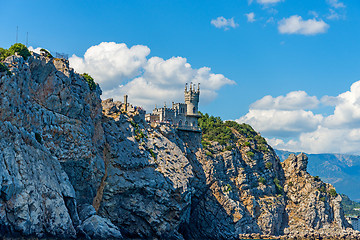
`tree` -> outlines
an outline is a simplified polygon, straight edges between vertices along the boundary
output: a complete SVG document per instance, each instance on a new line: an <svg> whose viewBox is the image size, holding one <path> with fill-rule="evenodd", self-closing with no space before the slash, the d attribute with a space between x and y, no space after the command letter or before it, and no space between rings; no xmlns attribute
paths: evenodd
<svg viewBox="0 0 360 240"><path fill-rule="evenodd" d="M335 189L330 189L328 193L333 197L336 197L338 195Z"/></svg>
<svg viewBox="0 0 360 240"><path fill-rule="evenodd" d="M1 48L0 49L0 60L4 60L6 57L10 56L9 51L7 49Z"/></svg>
<svg viewBox="0 0 360 240"><path fill-rule="evenodd" d="M22 56L26 61L28 57L32 55L31 54L25 45L24 45L20 43L16 43L10 47L8 51L10 55L15 55L15 53L17 53L21 56Z"/></svg>

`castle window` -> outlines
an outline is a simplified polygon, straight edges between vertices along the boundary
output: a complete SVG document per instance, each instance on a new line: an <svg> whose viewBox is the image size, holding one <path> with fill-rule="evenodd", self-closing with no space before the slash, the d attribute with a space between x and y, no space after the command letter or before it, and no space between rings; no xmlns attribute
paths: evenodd
<svg viewBox="0 0 360 240"><path fill-rule="evenodd" d="M186 127L188 124L187 120L185 123Z"/></svg>
<svg viewBox="0 0 360 240"><path fill-rule="evenodd" d="M196 109L197 108L193 107L193 113L196 113Z"/></svg>
<svg viewBox="0 0 360 240"><path fill-rule="evenodd" d="M180 119L179 124L180 127L182 125L182 121Z"/></svg>

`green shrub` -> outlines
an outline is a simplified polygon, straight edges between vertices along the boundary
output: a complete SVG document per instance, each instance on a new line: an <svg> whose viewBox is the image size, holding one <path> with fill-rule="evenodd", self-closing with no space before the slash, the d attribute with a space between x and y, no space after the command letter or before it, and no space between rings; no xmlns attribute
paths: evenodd
<svg viewBox="0 0 360 240"><path fill-rule="evenodd" d="M206 150L205 153L207 156L213 157L213 154L208 150Z"/></svg>
<svg viewBox="0 0 360 240"><path fill-rule="evenodd" d="M16 43L10 47L9 50L8 49L10 55L15 55L15 53L17 53L21 56L22 56L26 61L28 57L32 55L31 54L26 46L20 43Z"/></svg>
<svg viewBox="0 0 360 240"><path fill-rule="evenodd" d="M249 142L245 142L244 145L248 147L251 145Z"/></svg>
<svg viewBox="0 0 360 240"><path fill-rule="evenodd" d="M325 186L321 186L318 190L323 193L327 192L326 191L326 190Z"/></svg>
<svg viewBox="0 0 360 240"><path fill-rule="evenodd" d="M149 152L156 162L157 159L157 156L156 155L152 149L149 149Z"/></svg>
<svg viewBox="0 0 360 240"><path fill-rule="evenodd" d="M257 144L262 145L266 145L267 143L265 139L261 136L259 135L257 135L253 138L256 140Z"/></svg>
<svg viewBox="0 0 360 240"><path fill-rule="evenodd" d="M231 145L227 145L229 146L226 146L224 150L227 151L231 151L233 148L233 146Z"/></svg>
<svg viewBox="0 0 360 240"><path fill-rule="evenodd" d="M264 185L266 184L266 181L264 177L260 177L258 180L258 182Z"/></svg>
<svg viewBox="0 0 360 240"><path fill-rule="evenodd" d="M292 181L291 183L290 181L288 184L289 187L292 187L293 185Z"/></svg>
<svg viewBox="0 0 360 240"><path fill-rule="evenodd" d="M6 57L10 56L10 54L8 50L3 48L0 48L0 60L4 60Z"/></svg>
<svg viewBox="0 0 360 240"><path fill-rule="evenodd" d="M130 121L130 123L135 129L139 129L137 128L139 127L137 123L133 121Z"/></svg>
<svg viewBox="0 0 360 240"><path fill-rule="evenodd" d="M4 64L0 62L0 72L4 72L8 70L7 66Z"/></svg>
<svg viewBox="0 0 360 240"><path fill-rule="evenodd" d="M6 65L0 62L0 72L6 72L8 76L12 76L10 75L12 74Z"/></svg>
<svg viewBox="0 0 360 240"><path fill-rule="evenodd" d="M253 158L255 154L252 152L250 151L245 154L251 159Z"/></svg>
<svg viewBox="0 0 360 240"><path fill-rule="evenodd" d="M89 89L92 91L96 89L96 85L93 78L88 74L87 73L83 73L82 75L85 79L87 82L89 86Z"/></svg>
<svg viewBox="0 0 360 240"><path fill-rule="evenodd" d="M276 188L276 192L279 194L282 194L283 190L283 188L280 184L280 181L276 178L274 178L274 183Z"/></svg>
<svg viewBox="0 0 360 240"><path fill-rule="evenodd" d="M232 189L233 188L229 185L231 184L227 184L224 191L226 193L231 191Z"/></svg>
<svg viewBox="0 0 360 240"><path fill-rule="evenodd" d="M335 189L331 189L327 192L333 197L336 197L338 195Z"/></svg>
<svg viewBox="0 0 360 240"><path fill-rule="evenodd" d="M265 168L269 170L271 170L273 166L274 165L270 162L268 162L265 164Z"/></svg>
<svg viewBox="0 0 360 240"><path fill-rule="evenodd" d="M321 181L321 180L319 176L315 176L314 179L316 181Z"/></svg>
<svg viewBox="0 0 360 240"><path fill-rule="evenodd" d="M325 202L326 198L324 197L320 197L320 201L321 201Z"/></svg>
<svg viewBox="0 0 360 240"><path fill-rule="evenodd" d="M210 143L202 139L201 142L202 146L206 149L207 147L211 145Z"/></svg>
<svg viewBox="0 0 360 240"><path fill-rule="evenodd" d="M224 146L234 141L235 137L232 132L231 129L224 124L220 117L209 116L208 114L202 114L200 111L200 117L198 122L199 126L202 130L202 143L204 142L208 142L215 141ZM204 144L203 147L205 147Z"/></svg>
<svg viewBox="0 0 360 240"><path fill-rule="evenodd" d="M259 151L265 152L265 153L269 151L267 145L263 144L258 144L257 147Z"/></svg>
<svg viewBox="0 0 360 240"><path fill-rule="evenodd" d="M43 48L39 50L41 51L39 52L44 52L46 57L53 58L53 57L49 51Z"/></svg>

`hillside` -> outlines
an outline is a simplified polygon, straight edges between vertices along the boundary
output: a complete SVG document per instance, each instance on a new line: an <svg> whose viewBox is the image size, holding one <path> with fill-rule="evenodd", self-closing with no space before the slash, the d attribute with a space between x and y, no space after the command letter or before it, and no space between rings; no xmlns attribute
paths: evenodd
<svg viewBox="0 0 360 240"><path fill-rule="evenodd" d="M343 210L340 205L341 199L332 185L323 182L307 173L307 158L304 154L292 155L282 163L273 150L260 135L248 125L222 121L217 117L202 115L199 123L203 130L203 137L197 132L179 130L165 124L149 126L139 114L122 111L121 104L111 99L100 101L101 89L88 75L80 75L70 68L67 60L53 57L49 54L30 53L26 58L18 54L6 56L1 60L6 69L0 72L0 129L2 136L0 143L0 177L1 181L0 208L0 236L12 238L111 239L218 239L265 238L279 236L284 239L312 239L316 237L358 239L360 234L353 231L344 217Z"/></svg>
<svg viewBox="0 0 360 240"><path fill-rule="evenodd" d="M360 203L352 201L349 197L344 194L341 194L342 200L342 202L341 203L344 210L345 215L349 215L360 216Z"/></svg>
<svg viewBox="0 0 360 240"><path fill-rule="evenodd" d="M309 158L309 162L308 169L309 173L314 176L319 176L322 180L335 186L339 193L343 193L349 196L352 200L360 201L360 156L349 155L339 154L306 154ZM292 152L283 151L279 150L275 150L279 157L281 161L285 160Z"/></svg>

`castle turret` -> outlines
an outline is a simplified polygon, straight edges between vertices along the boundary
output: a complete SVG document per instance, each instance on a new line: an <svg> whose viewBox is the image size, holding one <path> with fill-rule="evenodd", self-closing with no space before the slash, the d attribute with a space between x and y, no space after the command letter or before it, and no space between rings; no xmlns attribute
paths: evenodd
<svg viewBox="0 0 360 240"><path fill-rule="evenodd" d="M184 93L185 97L185 102L187 106L187 115L198 115L198 108L200 89L200 83L198 84L198 88L196 92L196 88L195 83L193 86L193 83L190 83L190 87L188 91L187 84L185 85L185 89Z"/></svg>
<svg viewBox="0 0 360 240"><path fill-rule="evenodd" d="M125 105L124 109L127 113L128 109L128 95L124 95L124 107Z"/></svg>

